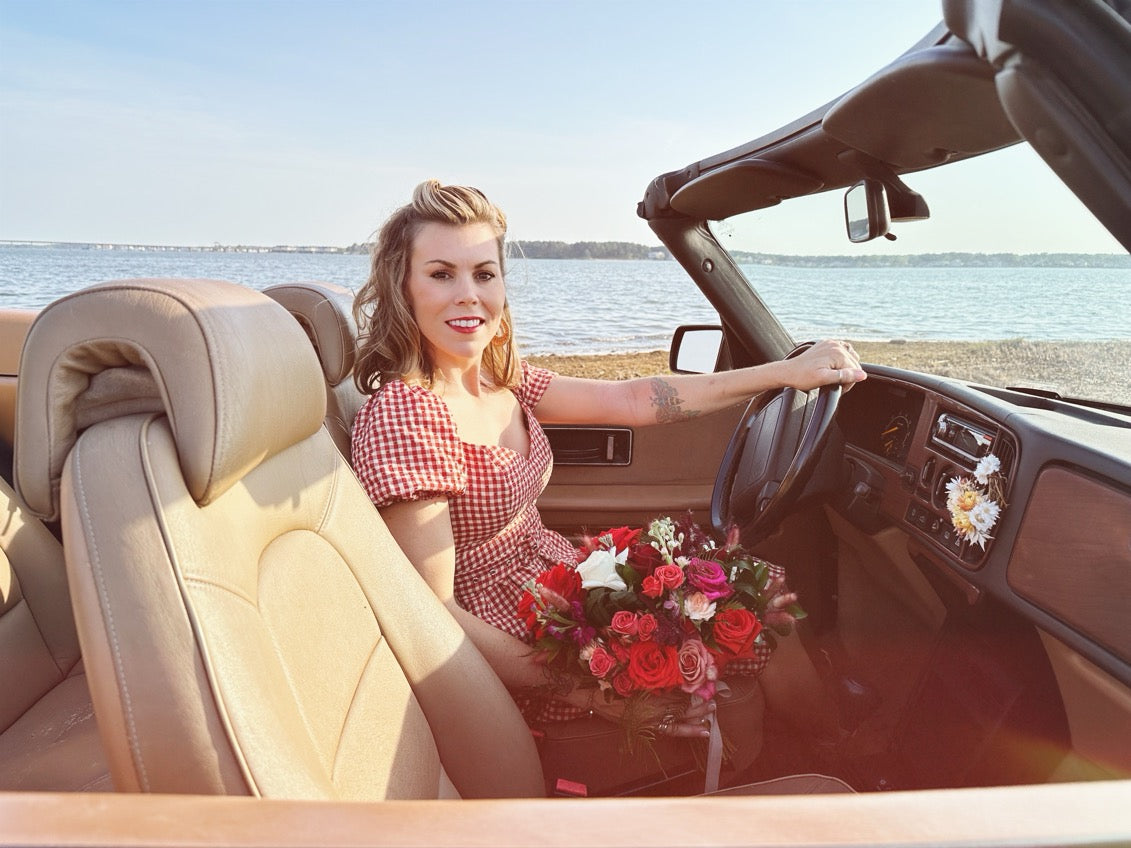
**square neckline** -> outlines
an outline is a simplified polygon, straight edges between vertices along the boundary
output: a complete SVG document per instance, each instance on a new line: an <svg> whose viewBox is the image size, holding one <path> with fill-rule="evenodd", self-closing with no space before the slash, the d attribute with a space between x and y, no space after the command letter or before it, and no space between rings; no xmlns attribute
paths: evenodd
<svg viewBox="0 0 1131 848"><path fill-rule="evenodd" d="M526 454L504 445L473 442L464 439L448 405L444 402L443 398L427 387L400 381L409 389L426 393L438 403L441 408L447 424L450 426L461 446L468 448L480 449L488 452L501 451L508 455L512 455L529 463L534 453L534 429L542 430L531 410L521 401L513 389L507 389L518 405L523 417L523 421L528 437L528 442Z"/></svg>

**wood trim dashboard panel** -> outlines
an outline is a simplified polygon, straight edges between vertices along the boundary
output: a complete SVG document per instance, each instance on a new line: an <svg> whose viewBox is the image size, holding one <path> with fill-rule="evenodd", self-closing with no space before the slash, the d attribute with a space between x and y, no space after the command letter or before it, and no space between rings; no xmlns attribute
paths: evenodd
<svg viewBox="0 0 1131 848"><path fill-rule="evenodd" d="M1062 466L1049 466L1041 472L1032 491L1007 568L1007 582L1014 591L1127 661L1131 663L1131 606L1131 494Z"/></svg>

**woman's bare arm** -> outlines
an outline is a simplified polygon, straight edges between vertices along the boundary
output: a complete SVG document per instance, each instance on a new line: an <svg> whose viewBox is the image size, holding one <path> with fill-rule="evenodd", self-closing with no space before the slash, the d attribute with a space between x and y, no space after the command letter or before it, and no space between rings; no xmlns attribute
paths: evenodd
<svg viewBox="0 0 1131 848"><path fill-rule="evenodd" d="M455 549L447 498L442 497L398 503L379 509L383 519L400 547L438 597L450 611L505 684L515 687L536 686L547 683L548 679L542 667L534 661L531 648L515 637L481 620L458 605L454 597Z"/></svg>
<svg viewBox="0 0 1131 848"><path fill-rule="evenodd" d="M834 382L847 386L866 378L855 352L844 342L822 341L795 358L742 369L707 374L655 376L622 381L584 379L560 376L553 380L534 411L543 423L599 423L632 426L674 422L717 411L745 401L764 391L789 386L806 390Z"/></svg>

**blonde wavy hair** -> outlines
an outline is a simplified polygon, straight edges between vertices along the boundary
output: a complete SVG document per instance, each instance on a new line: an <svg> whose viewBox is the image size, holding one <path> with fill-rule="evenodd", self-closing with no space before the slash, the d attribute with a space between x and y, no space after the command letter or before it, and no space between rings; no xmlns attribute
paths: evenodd
<svg viewBox="0 0 1131 848"><path fill-rule="evenodd" d="M415 188L411 202L395 211L380 228L372 253L369 277L354 298L353 311L359 332L354 381L362 393L370 394L389 381L400 379L419 381L430 388L433 380L434 364L414 316L407 294L408 277L414 240L422 227L429 223L453 225L489 224L497 234L500 268L505 268L506 216L479 189L463 186L446 186L435 180L427 180ZM506 334L505 342L488 344L482 355L482 370L495 386L513 388L520 382L519 359L509 304L504 301L502 316Z"/></svg>

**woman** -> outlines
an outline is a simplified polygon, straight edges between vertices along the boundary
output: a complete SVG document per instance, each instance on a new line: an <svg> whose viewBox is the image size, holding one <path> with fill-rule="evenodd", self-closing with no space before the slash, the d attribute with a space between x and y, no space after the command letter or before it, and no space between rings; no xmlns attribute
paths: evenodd
<svg viewBox="0 0 1131 848"><path fill-rule="evenodd" d="M854 352L844 343L825 340L794 359L723 373L606 381L561 376L520 362L504 285L505 216L478 189L427 182L417 186L411 203L396 211L382 227L374 250L370 277L357 296L354 308L360 332L355 381L370 397L354 423L352 453L354 468L400 546L512 691L523 692L547 686L546 670L533 657L516 610L523 583L552 564L575 559L574 546L542 525L535 502L551 475L551 451L539 423L640 426L673 421L724 409L763 391L790 385L805 390L836 381L847 386L866 377ZM710 702L689 708L678 722L665 721L659 730L672 736L706 736L700 719L715 706ZM591 694L577 690L559 695L572 708L557 712L563 718L593 709L615 715L615 706L592 703ZM796 598L783 592L774 602L781 610Z"/></svg>

